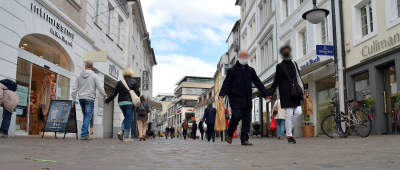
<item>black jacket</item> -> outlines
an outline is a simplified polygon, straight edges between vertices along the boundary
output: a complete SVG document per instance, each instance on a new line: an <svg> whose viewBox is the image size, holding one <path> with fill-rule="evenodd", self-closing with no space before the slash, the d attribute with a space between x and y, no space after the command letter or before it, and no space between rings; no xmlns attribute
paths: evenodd
<svg viewBox="0 0 400 170"><path fill-rule="evenodd" d="M170 129L168 127L165 129L165 133L168 133Z"/></svg>
<svg viewBox="0 0 400 170"><path fill-rule="evenodd" d="M200 121L198 127L198 129L201 131L199 132L204 132L203 125L203 121Z"/></svg>
<svg viewBox="0 0 400 170"><path fill-rule="evenodd" d="M219 96L223 96L228 95L231 108L252 108L252 82L256 86L258 90L262 93L263 97L267 97L267 93L268 93L266 89L260 80L253 68L247 65L242 65L237 61L235 65L232 68L228 69L227 74L220 91Z"/></svg>
<svg viewBox="0 0 400 170"><path fill-rule="evenodd" d="M113 92L106 100L107 104L108 103L111 101L119 94L118 98L118 102L125 101L132 101L131 97L129 92L121 81L118 81L115 88ZM124 77L125 80L130 89L135 91L134 92L138 95L136 96L140 96L139 85L140 84L133 79L129 77Z"/></svg>
<svg viewBox="0 0 400 170"><path fill-rule="evenodd" d="M275 77L270 89L268 91L268 95L271 96L275 93L277 87L279 86L279 95L281 103L281 108L290 108L294 107L301 106L301 101L292 99L290 96L291 83L283 69L282 66L286 68L291 79L295 84L297 81L296 70L299 71L295 66L291 60L284 60L276 66L276 72Z"/></svg>
<svg viewBox="0 0 400 170"><path fill-rule="evenodd" d="M196 132L197 130L197 125L198 124L194 123L192 125L192 133Z"/></svg>

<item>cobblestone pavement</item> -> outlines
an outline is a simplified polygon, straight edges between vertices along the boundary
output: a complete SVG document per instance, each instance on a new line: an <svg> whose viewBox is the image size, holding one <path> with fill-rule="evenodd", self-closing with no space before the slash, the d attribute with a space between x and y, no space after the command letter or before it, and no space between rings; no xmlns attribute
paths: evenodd
<svg viewBox="0 0 400 170"><path fill-rule="evenodd" d="M121 142L117 139L95 139L91 141L83 141L70 138L64 139L41 139L37 136L31 137L0 138L0 169L110 169L114 170L125 169L188 169L192 170L207 169L229 170L234 169L400 169L400 136L388 135L384 136L371 136L367 138L351 137L344 139L330 139L325 137L309 138L297 138L297 144L288 144L287 141L274 138L253 138L249 140L255 144L251 146L241 146L238 138L230 145L217 139L215 143L199 140L167 139L163 138L149 139L141 142L137 140L130 143ZM46 162L27 160L25 158L52 160L57 162Z"/></svg>

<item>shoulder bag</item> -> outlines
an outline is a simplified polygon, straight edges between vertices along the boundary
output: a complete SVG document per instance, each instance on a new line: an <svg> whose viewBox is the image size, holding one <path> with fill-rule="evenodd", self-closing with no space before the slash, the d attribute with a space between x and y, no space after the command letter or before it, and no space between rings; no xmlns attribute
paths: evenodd
<svg viewBox="0 0 400 170"><path fill-rule="evenodd" d="M121 81L127 89L129 92L133 103L135 107L138 107L140 104L140 100L139 98L133 90L131 90L124 79L121 80Z"/></svg>
<svg viewBox="0 0 400 170"><path fill-rule="evenodd" d="M286 66L281 65L281 66L286 74L287 77L291 83L290 92L290 96L292 99L299 100L303 100L304 98L302 89L298 83L294 83L291 79L286 68L284 67ZM295 65L295 69L297 69L296 67Z"/></svg>

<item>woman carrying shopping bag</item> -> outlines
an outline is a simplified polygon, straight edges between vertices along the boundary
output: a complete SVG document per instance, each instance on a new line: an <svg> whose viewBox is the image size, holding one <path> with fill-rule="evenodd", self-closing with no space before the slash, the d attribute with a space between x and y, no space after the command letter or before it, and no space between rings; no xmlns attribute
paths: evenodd
<svg viewBox="0 0 400 170"><path fill-rule="evenodd" d="M286 115L285 110L281 108L280 100L276 100L276 101L273 108L273 112L274 118L277 124L277 139L284 139L283 136L285 125L285 121Z"/></svg>

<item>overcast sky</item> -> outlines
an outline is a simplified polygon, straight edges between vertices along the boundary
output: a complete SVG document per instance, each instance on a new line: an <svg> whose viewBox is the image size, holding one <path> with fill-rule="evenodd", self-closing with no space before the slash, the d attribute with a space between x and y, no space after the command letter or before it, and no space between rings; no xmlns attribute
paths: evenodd
<svg viewBox="0 0 400 170"><path fill-rule="evenodd" d="M240 10L238 6L234 6L236 0L143 0L142 3L146 25L148 29L158 64L154 66L153 83L153 92L154 96L158 93L172 93L175 87L175 83L183 76L205 76L212 77L216 71L216 67L220 58L227 50L226 40L234 24L239 18Z"/></svg>

